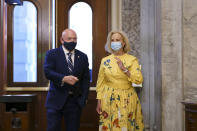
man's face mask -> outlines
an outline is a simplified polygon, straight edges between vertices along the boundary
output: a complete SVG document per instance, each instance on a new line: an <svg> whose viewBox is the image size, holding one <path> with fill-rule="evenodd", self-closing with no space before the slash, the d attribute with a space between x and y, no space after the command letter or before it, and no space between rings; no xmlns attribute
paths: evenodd
<svg viewBox="0 0 197 131"><path fill-rule="evenodd" d="M65 42L64 40L64 44L63 44L65 48L69 51L72 51L74 48L75 50L75 48L77 44L76 42Z"/></svg>

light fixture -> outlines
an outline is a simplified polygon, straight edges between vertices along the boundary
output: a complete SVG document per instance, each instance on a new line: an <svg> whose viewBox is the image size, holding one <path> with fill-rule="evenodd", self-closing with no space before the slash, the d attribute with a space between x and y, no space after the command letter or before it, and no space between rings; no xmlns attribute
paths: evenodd
<svg viewBox="0 0 197 131"><path fill-rule="evenodd" d="M22 0L5 0L6 3L12 5L23 5L23 4Z"/></svg>

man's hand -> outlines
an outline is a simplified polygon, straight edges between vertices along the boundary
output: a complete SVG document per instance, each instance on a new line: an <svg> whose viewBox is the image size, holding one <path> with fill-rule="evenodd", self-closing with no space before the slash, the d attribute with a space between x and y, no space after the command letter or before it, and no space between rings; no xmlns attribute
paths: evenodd
<svg viewBox="0 0 197 131"><path fill-rule="evenodd" d="M63 82L68 84L73 85L79 80L77 77L70 75L68 76L64 76L63 81L62 79Z"/></svg>

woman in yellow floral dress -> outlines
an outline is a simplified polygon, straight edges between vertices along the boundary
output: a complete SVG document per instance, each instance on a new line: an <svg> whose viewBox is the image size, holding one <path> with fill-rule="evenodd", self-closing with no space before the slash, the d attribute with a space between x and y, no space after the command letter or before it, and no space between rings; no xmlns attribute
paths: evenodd
<svg viewBox="0 0 197 131"><path fill-rule="evenodd" d="M112 53L112 54L102 59L100 66L99 72L96 89L97 93L97 97L98 101L96 110L100 115L99 127L99 131L144 131L144 126L143 119L140 102L136 93L134 87L132 87L132 83L138 84L142 83L143 79L140 67L137 58L133 56L128 54L128 51L130 51L130 47L128 39L124 32L120 31L111 31L108 36L106 46L108 52Z"/></svg>

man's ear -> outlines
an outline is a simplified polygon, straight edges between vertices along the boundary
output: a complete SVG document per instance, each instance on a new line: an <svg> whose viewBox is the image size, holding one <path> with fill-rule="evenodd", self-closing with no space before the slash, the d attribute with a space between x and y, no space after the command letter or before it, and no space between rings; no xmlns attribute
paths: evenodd
<svg viewBox="0 0 197 131"><path fill-rule="evenodd" d="M63 45L64 42L62 37L60 37L60 41Z"/></svg>

